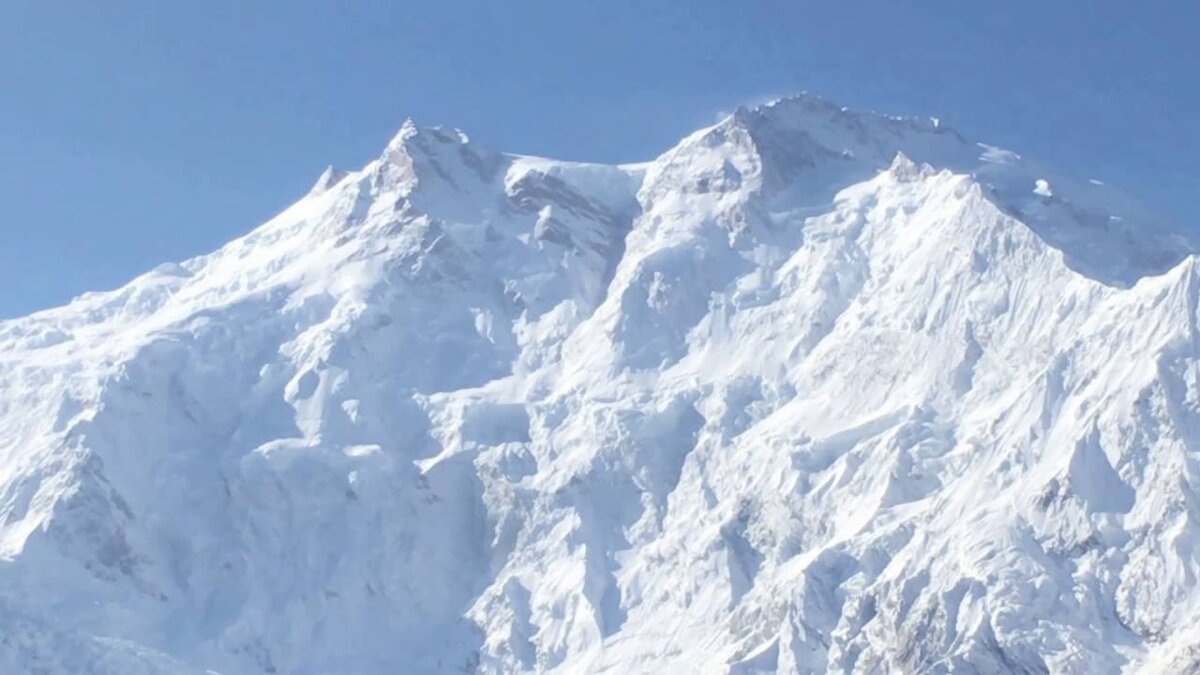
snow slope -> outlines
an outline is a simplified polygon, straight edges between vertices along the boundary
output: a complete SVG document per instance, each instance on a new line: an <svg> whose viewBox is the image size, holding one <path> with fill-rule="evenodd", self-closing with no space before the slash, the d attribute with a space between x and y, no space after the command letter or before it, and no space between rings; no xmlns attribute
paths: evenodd
<svg viewBox="0 0 1200 675"><path fill-rule="evenodd" d="M1200 267L1194 238L1163 225L1109 186L1062 177L1014 153L968 141L939 123L850 111L805 94L734 114L644 165L604 166L500 154L456 131L405 124L379 158L358 171L327 170L303 199L261 227L209 255L157 268L117 291L84 295L66 306L0 324L0 671L56 673L881 673L1177 673L1200 667Z"/></svg>

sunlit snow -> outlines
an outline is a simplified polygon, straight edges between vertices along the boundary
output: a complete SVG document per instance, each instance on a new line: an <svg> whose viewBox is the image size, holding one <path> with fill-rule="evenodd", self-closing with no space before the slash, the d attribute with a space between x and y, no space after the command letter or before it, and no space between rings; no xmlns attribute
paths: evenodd
<svg viewBox="0 0 1200 675"><path fill-rule="evenodd" d="M207 256L159 267L125 286L0 326L0 671L16 673L801 673L1184 672L1200 663L1200 351L1198 246L1104 184L1069 179L1014 153L968 141L942 123L855 112L806 95L736 112L643 165L605 166L501 154L457 131L406 123L378 159L357 171L326 170L307 196L261 227Z"/></svg>

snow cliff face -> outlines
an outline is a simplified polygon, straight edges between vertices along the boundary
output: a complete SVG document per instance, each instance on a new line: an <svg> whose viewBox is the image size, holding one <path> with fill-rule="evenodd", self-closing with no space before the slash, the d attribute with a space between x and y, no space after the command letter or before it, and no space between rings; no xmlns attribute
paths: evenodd
<svg viewBox="0 0 1200 675"><path fill-rule="evenodd" d="M307 196L266 224L210 255L153 270L121 289L0 325L0 671L60 673L710 672L714 673L1177 672L1200 666L1200 273L1193 239L1162 226L1107 186L1061 178L1010 152L969 142L937 123L858 113L805 95L734 114L644 165L601 166L499 154L455 131L406 124L378 159L357 172L326 171Z"/></svg>

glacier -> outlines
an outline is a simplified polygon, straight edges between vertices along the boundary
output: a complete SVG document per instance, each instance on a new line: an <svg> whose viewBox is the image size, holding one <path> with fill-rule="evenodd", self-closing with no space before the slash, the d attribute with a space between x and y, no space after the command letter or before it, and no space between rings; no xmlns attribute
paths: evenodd
<svg viewBox="0 0 1200 675"><path fill-rule="evenodd" d="M406 122L378 158L356 172L329 168L306 196L265 224L207 256L162 265L122 287L0 325L0 671L16 673L195 674L323 673L1177 673L1200 669L1200 241L1107 185L1061 175L1029 158L967 139L940 122L853 111L807 94L737 111L647 163L612 166L500 153L460 131Z"/></svg>

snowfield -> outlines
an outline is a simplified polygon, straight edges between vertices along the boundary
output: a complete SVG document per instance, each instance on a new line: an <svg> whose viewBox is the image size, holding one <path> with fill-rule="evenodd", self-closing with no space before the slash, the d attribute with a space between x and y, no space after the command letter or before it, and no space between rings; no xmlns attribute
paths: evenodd
<svg viewBox="0 0 1200 675"><path fill-rule="evenodd" d="M501 154L457 131L406 123L377 160L357 171L327 170L307 196L262 226L209 255L159 267L121 288L0 325L0 672L129 674L638 673L1187 673L1200 664L1200 245L1100 182L1066 178L1008 151L968 141L940 123L850 111L805 94L734 114L643 165L605 166Z"/></svg>

